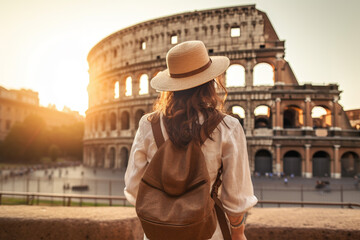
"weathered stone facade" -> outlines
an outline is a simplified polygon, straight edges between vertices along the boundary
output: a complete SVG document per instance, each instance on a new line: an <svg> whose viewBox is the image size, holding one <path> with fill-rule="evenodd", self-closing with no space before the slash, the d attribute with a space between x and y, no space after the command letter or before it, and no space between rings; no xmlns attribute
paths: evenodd
<svg viewBox="0 0 360 240"><path fill-rule="evenodd" d="M94 46L88 56L90 82L88 87L89 99L89 108L86 113L84 148L84 163L91 166L126 169L128 156L139 119L145 113L150 112L158 93L149 87L149 80L160 71L166 68L166 52L177 43L189 40L202 40L209 50L209 55L223 55L230 58L231 64L227 72L218 79L224 82L228 90L228 95L225 107L227 111L237 117L243 126L247 136L250 166L252 171L260 174L271 173L283 173L307 177L318 176L329 176L333 177L350 176L360 172L359 158L360 154L360 132L352 128L339 102L340 92L337 85L316 86L309 84L300 85L286 60L284 42L279 39L266 14L252 5L240 6L183 13L144 22L119 31L107 37ZM268 74L265 78L262 74L261 70ZM316 116L316 110L320 110L320 115Z"/></svg>
<svg viewBox="0 0 360 240"><path fill-rule="evenodd" d="M358 130L360 130L360 109L354 109L352 110L347 110L346 113L350 122L351 126L354 128Z"/></svg>

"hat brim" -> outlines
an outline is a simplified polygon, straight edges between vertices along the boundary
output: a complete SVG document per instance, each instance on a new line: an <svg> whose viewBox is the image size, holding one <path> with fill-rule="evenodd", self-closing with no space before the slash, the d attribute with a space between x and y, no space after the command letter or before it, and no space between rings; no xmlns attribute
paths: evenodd
<svg viewBox="0 0 360 240"><path fill-rule="evenodd" d="M222 74L230 66L230 61L227 57L223 56L213 56L210 57L212 61L211 65L207 69L202 72L193 75L188 77L180 78L174 78L170 76L168 69L160 72L152 79L150 83L151 87L159 91L179 91L188 89L199 86L214 79Z"/></svg>

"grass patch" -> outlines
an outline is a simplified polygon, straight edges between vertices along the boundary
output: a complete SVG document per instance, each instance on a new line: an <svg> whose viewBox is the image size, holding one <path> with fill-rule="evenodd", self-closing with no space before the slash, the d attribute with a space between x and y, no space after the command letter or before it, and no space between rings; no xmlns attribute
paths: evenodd
<svg viewBox="0 0 360 240"><path fill-rule="evenodd" d="M67 202L65 199L65 203L63 200L45 200L41 199L37 200L38 199L32 199L32 202L30 199L30 203L29 205L50 206L67 206ZM2 197L1 200L1 205L28 205L26 198L10 198ZM73 201L71 202L71 206L75 206L94 207L98 206L100 207L104 207L108 206L110 207L109 203L97 202L99 203L91 202L81 202L77 200L78 201ZM112 206L116 207L123 206L123 204L114 204L113 202ZM131 207L131 205L125 205L125 207Z"/></svg>

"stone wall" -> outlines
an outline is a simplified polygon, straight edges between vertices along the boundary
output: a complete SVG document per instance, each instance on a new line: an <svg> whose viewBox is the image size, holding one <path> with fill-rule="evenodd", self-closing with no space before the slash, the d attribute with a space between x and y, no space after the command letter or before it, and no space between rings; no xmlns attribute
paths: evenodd
<svg viewBox="0 0 360 240"><path fill-rule="evenodd" d="M0 206L0 240L7 240L19 239L34 240L44 239L49 240L82 240L86 239L91 240L139 240L143 239L143 234L140 223L136 216L134 208L128 207L53 207L31 206ZM344 240L351 239L360 239L360 210L356 209L310 208L253 208L250 213L247 220L246 235L249 240L271 239L272 240L283 240L326 239L330 240L340 239Z"/></svg>

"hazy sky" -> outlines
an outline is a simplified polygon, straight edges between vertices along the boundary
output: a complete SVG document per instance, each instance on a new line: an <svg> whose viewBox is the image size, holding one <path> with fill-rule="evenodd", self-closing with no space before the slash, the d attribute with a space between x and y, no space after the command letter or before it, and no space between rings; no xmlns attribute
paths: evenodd
<svg viewBox="0 0 360 240"><path fill-rule="evenodd" d="M83 114L87 108L88 67L86 57L91 48L99 41L112 33L129 26L156 18L183 12L221 7L251 4L256 4L256 8L267 13L280 39L285 41L286 53L285 58L290 64L300 84L308 82L315 84L337 83L343 91L340 102L345 109L360 108L360 102L357 98L360 90L360 32L359 28L360 22L360 0L216 0L183 0L179 1L143 0L16 0L0 0L0 85L8 89L27 88L39 92L40 104L46 106L50 103L56 104L60 111L65 105Z"/></svg>

